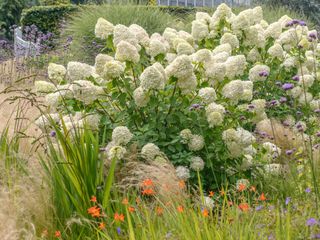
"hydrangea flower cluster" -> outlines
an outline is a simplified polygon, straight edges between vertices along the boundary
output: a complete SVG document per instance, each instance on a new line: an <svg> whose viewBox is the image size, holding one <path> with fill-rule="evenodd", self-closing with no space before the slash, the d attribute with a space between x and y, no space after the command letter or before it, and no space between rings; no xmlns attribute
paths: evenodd
<svg viewBox="0 0 320 240"><path fill-rule="evenodd" d="M36 91L44 97L50 114L59 114L66 116L67 109L74 112L72 122L82 122L74 116L89 113L99 117L100 123L91 124L101 129L115 127L109 136L110 142L106 148L110 156L123 156L125 146L134 138L141 152L142 158L150 162L167 156L177 168L177 176L184 180L194 177L193 171L200 171L205 177L205 186L209 187L217 183L216 175L233 176L237 169L250 170L252 165L271 173L281 173L282 166L278 161L286 151L274 136L263 140L257 138L255 128L261 121L273 118L283 122L290 118L290 124L284 127L310 141L303 146L320 143L320 139L315 135L320 126L319 116L320 110L320 45L317 31L308 29L304 22L284 16L274 23L269 23L263 19L263 12L261 6L245 10L236 15L226 4L221 4L212 15L202 12L197 13L190 33L167 27L162 34L156 32L150 36L143 28L135 24L128 27L120 24L115 25L100 17L95 27L96 37L107 41L103 52L96 57L94 66L78 62L69 62L66 68L62 65L50 64L48 68L49 82L41 81L36 82ZM48 124L46 116L41 116L36 122L44 130Z"/></svg>

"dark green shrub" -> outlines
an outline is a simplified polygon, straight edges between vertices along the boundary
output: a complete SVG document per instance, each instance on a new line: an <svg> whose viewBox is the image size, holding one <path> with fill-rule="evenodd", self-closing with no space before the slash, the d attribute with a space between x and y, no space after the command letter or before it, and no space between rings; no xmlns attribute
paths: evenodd
<svg viewBox="0 0 320 240"><path fill-rule="evenodd" d="M79 7L72 5L58 5L56 6L37 6L27 9L23 10L22 14L21 21L22 26L26 26L37 25L38 29L45 33L47 32L51 32L55 34L59 34L59 28L62 21L71 13L77 10Z"/></svg>
<svg viewBox="0 0 320 240"><path fill-rule="evenodd" d="M4 36L7 38L11 39L12 35L11 27L16 24L18 24L20 19L21 13L24 7L26 7L26 1L22 0L1 0L0 3L0 36Z"/></svg>
<svg viewBox="0 0 320 240"><path fill-rule="evenodd" d="M70 0L40 0L42 6L43 5L47 6L50 5L55 5L66 4L70 4Z"/></svg>

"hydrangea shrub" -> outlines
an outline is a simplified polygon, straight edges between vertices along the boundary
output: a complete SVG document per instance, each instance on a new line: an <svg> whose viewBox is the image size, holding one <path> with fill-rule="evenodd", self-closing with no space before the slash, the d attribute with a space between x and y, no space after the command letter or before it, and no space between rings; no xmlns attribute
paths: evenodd
<svg viewBox="0 0 320 240"><path fill-rule="evenodd" d="M143 28L135 24L129 26L115 25L102 18L98 20L94 30L97 37L105 41L105 50L108 54L97 54L94 66L78 62L69 62L66 68L62 65L50 64L48 68L48 75L51 82L40 81L36 82L36 89L39 94L43 94L50 113L40 117L37 122L45 132L50 126L47 118L51 117L71 131L74 126L81 127L86 125L99 132L106 145L107 156L125 157L129 150L128 145L133 142L137 145L141 161L162 161L169 159L177 168L177 176L184 180L196 177L196 172L200 171L206 188L215 188L226 182L249 177L257 170L279 175L284 167L278 162L284 153L275 141L259 141L262 133L255 131L256 124L264 120L274 118L285 123L303 139L307 139L310 148L318 143L316 132L319 126L320 101L319 97L320 65L320 46L317 32L309 29L303 21L284 16L274 23L264 21L261 7L245 10L235 15L227 5L221 4L212 16L203 12L198 12L192 24L192 33L168 28L161 34L155 33L149 36Z"/></svg>

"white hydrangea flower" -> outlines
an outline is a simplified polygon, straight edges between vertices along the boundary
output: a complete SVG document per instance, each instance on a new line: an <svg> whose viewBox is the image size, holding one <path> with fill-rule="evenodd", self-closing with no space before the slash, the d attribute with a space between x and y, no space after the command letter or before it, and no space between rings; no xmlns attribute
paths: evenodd
<svg viewBox="0 0 320 240"><path fill-rule="evenodd" d="M226 71L226 67L224 63L213 63L215 64L210 64L206 69L205 75L210 79L212 80L211 83L212 86L215 81L219 82L222 82L224 79Z"/></svg>
<svg viewBox="0 0 320 240"><path fill-rule="evenodd" d="M233 102L237 102L243 95L244 91L243 84L241 80L233 80L225 85L222 89L222 93L223 97L230 99Z"/></svg>
<svg viewBox="0 0 320 240"><path fill-rule="evenodd" d="M113 142L118 145L125 145L129 143L133 136L133 135L130 131L126 126L119 126L115 128L114 129L112 133L112 142Z"/></svg>
<svg viewBox="0 0 320 240"><path fill-rule="evenodd" d="M266 104L266 100L264 99L256 99L252 101L251 104L254 108L253 107L253 111L257 113L261 113L265 111Z"/></svg>
<svg viewBox="0 0 320 240"><path fill-rule="evenodd" d="M246 147L247 147L253 144L253 142L254 144L256 140L255 138L252 134L252 133L240 127L238 127L236 131L237 131L237 135L241 138L240 139L238 142L241 146Z"/></svg>
<svg viewBox="0 0 320 240"><path fill-rule="evenodd" d="M181 131L179 135L182 139L182 143L187 144L191 138L192 137L192 133L190 129L185 129Z"/></svg>
<svg viewBox="0 0 320 240"><path fill-rule="evenodd" d="M107 154L108 158L111 159L111 160L116 158L118 160L123 159L123 157L124 157L126 153L126 149L124 147L120 146L114 146L112 147L111 147Z"/></svg>
<svg viewBox="0 0 320 240"><path fill-rule="evenodd" d="M129 26L129 31L133 33L140 44L146 47L147 46L149 45L150 41L149 35L148 34L145 29L140 26L136 24L133 24Z"/></svg>
<svg viewBox="0 0 320 240"><path fill-rule="evenodd" d="M212 58L212 63L225 63L230 56L228 52L220 52L222 53L215 54Z"/></svg>
<svg viewBox="0 0 320 240"><path fill-rule="evenodd" d="M258 7L253 8L252 12L252 16L251 19L253 20L253 24L261 22L263 19L263 10L261 6L256 6Z"/></svg>
<svg viewBox="0 0 320 240"><path fill-rule="evenodd" d="M188 180L190 177L190 170L186 167L182 166L178 166L176 169L176 174L179 179L187 181L185 180Z"/></svg>
<svg viewBox="0 0 320 240"><path fill-rule="evenodd" d="M313 100L313 95L311 93L307 92L303 92L300 96L298 100L300 104L305 105L309 103Z"/></svg>
<svg viewBox="0 0 320 240"><path fill-rule="evenodd" d="M261 56L257 48L254 48L250 50L247 56L247 60L251 62L257 62L261 60Z"/></svg>
<svg viewBox="0 0 320 240"><path fill-rule="evenodd" d="M90 104L95 101L100 96L97 96L103 93L103 89L101 87L95 86L92 82L84 80L77 80L79 81L74 81L72 86L72 90L75 98L82 102L86 104Z"/></svg>
<svg viewBox="0 0 320 240"><path fill-rule="evenodd" d="M278 21L280 23L281 23L282 28L285 28L287 23L291 21L293 19L291 18L286 15L282 16Z"/></svg>
<svg viewBox="0 0 320 240"><path fill-rule="evenodd" d="M165 71L168 78L173 76L179 79L186 79L190 78L190 75L193 75L193 66L190 57L186 55L182 55L177 57L166 67Z"/></svg>
<svg viewBox="0 0 320 240"><path fill-rule="evenodd" d="M233 79L237 76L239 75L243 75L244 71L246 67L246 59L244 55L235 55L237 56L233 56L229 57L225 63L226 69L226 75L229 79Z"/></svg>
<svg viewBox="0 0 320 240"><path fill-rule="evenodd" d="M163 68L161 64L157 63L158 64L155 64L146 68L143 72L140 77L140 86L145 90L160 90L164 88L165 83L166 79L164 75L165 73L158 70L158 68Z"/></svg>
<svg viewBox="0 0 320 240"><path fill-rule="evenodd" d="M223 44L229 44L232 48L233 49L238 48L239 46L239 41L236 35L234 35L230 33L226 33L221 37L220 42L221 46Z"/></svg>
<svg viewBox="0 0 320 240"><path fill-rule="evenodd" d="M263 148L267 151L267 156L269 160L273 160L277 158L281 155L281 149L274 144L270 142L266 142L262 144Z"/></svg>
<svg viewBox="0 0 320 240"><path fill-rule="evenodd" d="M123 41L124 41L130 44L136 48L138 52L141 48L139 44L138 45L138 40L133 32L127 27L123 25L119 24L118 24L114 27L113 36L113 42L114 46L116 46L122 42Z"/></svg>
<svg viewBox="0 0 320 240"><path fill-rule="evenodd" d="M164 31L162 36L163 36L166 41L171 45L169 46L172 46L173 40L178 37L178 33L177 30L176 30L172 28L167 27Z"/></svg>
<svg viewBox="0 0 320 240"><path fill-rule="evenodd" d="M139 107L143 107L147 106L148 103L150 99L148 92L141 87L139 87L135 89L133 93L133 97L136 105Z"/></svg>
<svg viewBox="0 0 320 240"><path fill-rule="evenodd" d="M210 50L206 49L201 49L199 50L192 55L192 60L195 62L210 63L208 62L212 61L212 54Z"/></svg>
<svg viewBox="0 0 320 240"><path fill-rule="evenodd" d="M320 109L320 100L319 99L315 99L311 101L310 102L310 107L312 110L316 110Z"/></svg>
<svg viewBox="0 0 320 240"><path fill-rule="evenodd" d="M287 92L289 93L288 94L294 98L297 98L302 94L303 90L300 86L296 86L298 87L295 87Z"/></svg>
<svg viewBox="0 0 320 240"><path fill-rule="evenodd" d="M204 139L201 135L192 135L188 143L188 147L190 151L199 151L203 148L205 144Z"/></svg>
<svg viewBox="0 0 320 240"><path fill-rule="evenodd" d="M253 97L253 83L250 81L242 81L243 91L243 93L241 97L241 100L247 101L251 101Z"/></svg>
<svg viewBox="0 0 320 240"><path fill-rule="evenodd" d="M303 88L310 88L313 84L315 80L314 76L307 74L305 75L303 75L299 77L299 85Z"/></svg>
<svg viewBox="0 0 320 240"><path fill-rule="evenodd" d="M246 12L242 11L235 17L231 19L231 25L232 29L235 33L239 34L244 30L249 27L251 23L250 22L250 17L252 16L249 17Z"/></svg>
<svg viewBox="0 0 320 240"><path fill-rule="evenodd" d="M284 56L284 52L282 46L278 43L276 43L268 49L268 54L274 58L278 58L278 59L282 60Z"/></svg>
<svg viewBox="0 0 320 240"><path fill-rule="evenodd" d="M222 52L227 52L229 55L230 56L232 51L232 47L230 43L223 43L225 44L221 44L216 47L215 48L212 52L213 56L214 55L218 54ZM225 33L224 36L227 37L228 35L225 36ZM221 43L221 40L220 41Z"/></svg>
<svg viewBox="0 0 320 240"><path fill-rule="evenodd" d="M80 122L81 125L89 127L89 128L94 130L98 130L99 126L100 118L100 116L96 114L91 114L89 115L88 115L81 119Z"/></svg>
<svg viewBox="0 0 320 240"><path fill-rule="evenodd" d="M225 143L229 144L228 143L234 142L238 143L240 140L239 131L238 133L235 129L231 128L229 129L228 129L224 131L223 131L222 135L222 139Z"/></svg>
<svg viewBox="0 0 320 240"><path fill-rule="evenodd" d="M60 117L58 113L52 113L54 114L42 115L36 119L34 123L43 131L46 131L51 125L52 127L52 123L55 124L59 124L60 120Z"/></svg>
<svg viewBox="0 0 320 240"><path fill-rule="evenodd" d="M202 158L198 156L192 156L190 162L191 162L190 164L190 168L195 171L199 171L203 170L205 164Z"/></svg>
<svg viewBox="0 0 320 240"><path fill-rule="evenodd" d="M197 12L196 15L195 19L199 21L205 22L209 23L211 19L211 17L208 13L204 12Z"/></svg>
<svg viewBox="0 0 320 240"><path fill-rule="evenodd" d="M232 158L238 158L242 156L243 154L243 149L238 146L240 145L236 142L227 142L226 145L229 152L229 156Z"/></svg>
<svg viewBox="0 0 320 240"><path fill-rule="evenodd" d="M35 81L35 91L39 93L50 93L55 91L56 90L56 86L52 83L45 81Z"/></svg>
<svg viewBox="0 0 320 240"><path fill-rule="evenodd" d="M100 75L101 75L104 70L105 64L110 61L114 58L106 54L98 54L95 59L95 72Z"/></svg>
<svg viewBox="0 0 320 240"><path fill-rule="evenodd" d="M211 210L212 209L213 209L215 205L214 204L214 200L212 200L212 198L205 196L204 199L204 207L205 207Z"/></svg>
<svg viewBox="0 0 320 240"><path fill-rule="evenodd" d="M147 143L149 144L144 145L141 150L141 155L147 160L152 161L157 157L155 156L161 155L161 151L160 151L159 147L152 143Z"/></svg>
<svg viewBox="0 0 320 240"><path fill-rule="evenodd" d="M213 15L213 18L221 19L224 18L230 18L232 14L232 10L231 9L227 4L223 3L219 5Z"/></svg>
<svg viewBox="0 0 320 240"><path fill-rule="evenodd" d="M66 68L62 65L55 64L53 63L49 63L48 68L48 78L52 81L56 83L59 83L64 80L67 71Z"/></svg>
<svg viewBox="0 0 320 240"><path fill-rule="evenodd" d="M94 71L94 68L91 66L87 64L78 62L69 62L67 66L67 75L71 82L78 80L84 80L92 75Z"/></svg>
<svg viewBox="0 0 320 240"><path fill-rule="evenodd" d="M210 128L212 128L216 126L221 126L223 124L224 116L224 115L219 112L212 112L208 114L207 115L207 120Z"/></svg>
<svg viewBox="0 0 320 240"><path fill-rule="evenodd" d="M282 32L282 28L281 23L277 22L273 22L275 23L270 24L265 31L265 37L267 38L271 37L271 38L275 39L279 38Z"/></svg>
<svg viewBox="0 0 320 240"><path fill-rule="evenodd" d="M214 88L209 87L205 87L200 89L198 94L200 98L201 98L204 103L209 104L215 101L217 97L216 98L216 93Z"/></svg>
<svg viewBox="0 0 320 240"><path fill-rule="evenodd" d="M205 22L197 20L196 20L192 22L192 27L191 34L194 39L198 41L200 41L206 38L209 34L209 30L208 26Z"/></svg>
<svg viewBox="0 0 320 240"><path fill-rule="evenodd" d="M135 63L138 63L140 59L140 56L138 51L136 47L128 42L124 41L119 41L121 42L117 45L116 50L115 59L120 61L123 62L127 61Z"/></svg>
<svg viewBox="0 0 320 240"><path fill-rule="evenodd" d="M98 38L103 39L107 39L109 35L111 35L113 34L114 26L113 24L103 18L100 17L97 22L95 26L95 36Z"/></svg>
<svg viewBox="0 0 320 240"><path fill-rule="evenodd" d="M264 34L264 29L258 23L257 25L251 26L245 31L245 36L244 45L247 46L251 46L259 48L264 48L265 46L266 40Z"/></svg>
<svg viewBox="0 0 320 240"><path fill-rule="evenodd" d="M195 90L196 90L197 86L197 81L196 77L194 73L190 74L192 75L185 77L187 78L179 78L178 80L177 87L181 90L182 94L187 94Z"/></svg>
<svg viewBox="0 0 320 240"><path fill-rule="evenodd" d="M178 37L183 39L188 42L191 46L194 46L194 40L191 34L185 31L180 30L178 33Z"/></svg>
<svg viewBox="0 0 320 240"><path fill-rule="evenodd" d="M176 50L178 55L184 55L182 54L189 55L193 54L195 50L194 49L189 43L185 42L182 42L178 44Z"/></svg>
<svg viewBox="0 0 320 240"><path fill-rule="evenodd" d="M250 155L251 156L255 156L257 153L256 147L255 149L253 146L254 145L249 145L249 146L243 149L243 153L246 154Z"/></svg>
<svg viewBox="0 0 320 240"><path fill-rule="evenodd" d="M259 81L263 81L266 80L269 75L270 71L270 68L268 66L264 65L256 65L250 69L249 72L249 80L253 82Z"/></svg>
<svg viewBox="0 0 320 240"><path fill-rule="evenodd" d="M167 50L166 46L159 40L157 39L151 39L150 43L147 49L146 50L149 55L153 57L155 57L161 54L166 54Z"/></svg>
<svg viewBox="0 0 320 240"><path fill-rule="evenodd" d="M112 79L120 77L124 72L125 70L125 63L123 63L119 61L115 60L107 61L103 68L101 75L104 79Z"/></svg>
<svg viewBox="0 0 320 240"><path fill-rule="evenodd" d="M283 170L283 166L280 164L273 163L271 164L266 164L264 167L265 172L269 173L267 174L275 175L279 175L281 174Z"/></svg>

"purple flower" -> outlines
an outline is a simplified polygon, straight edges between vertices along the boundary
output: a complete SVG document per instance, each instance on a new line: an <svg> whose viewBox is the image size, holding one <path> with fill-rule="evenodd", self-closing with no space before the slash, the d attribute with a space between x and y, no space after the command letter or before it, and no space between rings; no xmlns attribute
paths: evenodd
<svg viewBox="0 0 320 240"><path fill-rule="evenodd" d="M51 137L55 137L56 136L56 132L55 131L51 131L50 135Z"/></svg>
<svg viewBox="0 0 320 240"><path fill-rule="evenodd" d="M294 150L286 150L286 155L290 156L291 154L292 156L293 151Z"/></svg>
<svg viewBox="0 0 320 240"><path fill-rule="evenodd" d="M308 193L312 192L310 191L312 190L308 187L309 188L306 188L305 192Z"/></svg>
<svg viewBox="0 0 320 240"><path fill-rule="evenodd" d="M317 109L313 111L316 113L320 113L320 109Z"/></svg>
<svg viewBox="0 0 320 240"><path fill-rule="evenodd" d="M306 226L313 226L318 224L318 221L314 218L309 218L306 223Z"/></svg>
<svg viewBox="0 0 320 240"><path fill-rule="evenodd" d="M261 71L259 74L260 77L265 77L269 76L269 73L268 72L264 70L265 71Z"/></svg>
<svg viewBox="0 0 320 240"><path fill-rule="evenodd" d="M262 210L264 208L262 207L264 206L260 205L256 207L255 210L258 211Z"/></svg>
<svg viewBox="0 0 320 240"><path fill-rule="evenodd" d="M320 137L320 132L317 132L316 135L318 137Z"/></svg>
<svg viewBox="0 0 320 240"><path fill-rule="evenodd" d="M121 228L119 227L117 227L117 232L120 236L121 232Z"/></svg>
<svg viewBox="0 0 320 240"><path fill-rule="evenodd" d="M283 103L287 102L287 98L285 97L281 97L279 101L281 102L279 103Z"/></svg>
<svg viewBox="0 0 320 240"><path fill-rule="evenodd" d="M300 77L297 75L296 75L292 77L292 80L297 81L299 81Z"/></svg>
<svg viewBox="0 0 320 240"><path fill-rule="evenodd" d="M300 20L298 24L301 26L306 26L306 22L302 20Z"/></svg>
<svg viewBox="0 0 320 240"><path fill-rule="evenodd" d="M202 108L203 107L199 104L192 104L190 108L188 109L191 110L197 110Z"/></svg>
<svg viewBox="0 0 320 240"><path fill-rule="evenodd" d="M286 83L282 85L282 88L287 91L288 90L292 89L294 86L292 83Z"/></svg>
<svg viewBox="0 0 320 240"><path fill-rule="evenodd" d="M311 239L320 239L320 233L315 234L311 235Z"/></svg>
<svg viewBox="0 0 320 240"><path fill-rule="evenodd" d="M287 197L285 201L285 205L288 205L290 203L291 199L291 197Z"/></svg>

